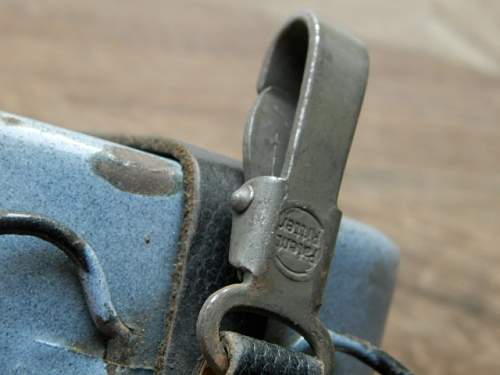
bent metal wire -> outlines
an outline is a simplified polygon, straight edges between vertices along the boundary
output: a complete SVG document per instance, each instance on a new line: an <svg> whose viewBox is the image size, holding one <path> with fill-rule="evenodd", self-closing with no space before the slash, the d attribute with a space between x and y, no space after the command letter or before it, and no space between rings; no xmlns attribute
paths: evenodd
<svg viewBox="0 0 500 375"><path fill-rule="evenodd" d="M130 337L131 331L123 322L118 315L111 298L105 273L91 245L64 225L44 216L29 213L0 211L0 235L25 235L37 237L51 243L64 252L77 268L79 278L92 319L97 329L104 335L109 338L119 337L126 340Z"/></svg>

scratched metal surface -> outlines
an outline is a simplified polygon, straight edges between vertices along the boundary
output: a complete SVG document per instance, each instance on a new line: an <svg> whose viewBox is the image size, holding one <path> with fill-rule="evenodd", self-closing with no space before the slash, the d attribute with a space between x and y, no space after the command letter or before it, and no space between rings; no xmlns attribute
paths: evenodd
<svg viewBox="0 0 500 375"><path fill-rule="evenodd" d="M134 374L147 374L154 367L158 346L162 336L171 285L171 275L181 223L183 199L181 166L176 162L148 155L101 140L0 112L0 208L4 209L42 213L67 225L92 244L107 275L113 301L124 321L144 337L131 361ZM92 324L74 268L64 254L46 242L30 237L0 236L0 262L3 268L0 274L0 373L4 374L97 375L108 373L103 357L106 353L105 343ZM147 183L137 184L139 178Z"/></svg>

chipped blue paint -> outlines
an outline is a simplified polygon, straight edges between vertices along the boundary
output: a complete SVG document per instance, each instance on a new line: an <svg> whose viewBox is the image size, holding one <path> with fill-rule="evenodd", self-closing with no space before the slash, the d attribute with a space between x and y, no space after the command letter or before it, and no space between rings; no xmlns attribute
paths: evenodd
<svg viewBox="0 0 500 375"><path fill-rule="evenodd" d="M106 273L113 301L123 320L143 336L143 341L132 359L133 374L151 374L163 333L171 286L171 277L182 218L183 193L181 188L171 194L149 196L120 190L93 172L91 162L93 156L110 147L121 147L105 141L5 113L0 113L0 209L40 213L65 224L92 244ZM105 348L103 337L98 334L90 318L74 268L64 255L50 244L34 238L15 236L0 236L0 288L0 374L40 374L49 375L70 374L95 375L106 374L106 364L103 359ZM169 170L169 177L177 183L182 182L182 169L176 161L162 159ZM129 151L142 157L157 158L134 150Z"/></svg>

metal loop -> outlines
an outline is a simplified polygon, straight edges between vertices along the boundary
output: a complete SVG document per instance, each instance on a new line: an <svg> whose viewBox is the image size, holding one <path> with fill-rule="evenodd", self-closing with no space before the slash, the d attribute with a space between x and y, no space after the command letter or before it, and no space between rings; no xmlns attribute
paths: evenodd
<svg viewBox="0 0 500 375"><path fill-rule="evenodd" d="M221 341L220 332L220 325L224 316L232 310L248 303L246 297L248 290L244 284L237 284L228 286L211 295L204 304L200 312L197 323L197 335L202 351L209 366L218 374L225 374L229 366L229 359L227 354Z"/></svg>
<svg viewBox="0 0 500 375"><path fill-rule="evenodd" d="M228 286L211 295L204 304L200 312L197 324L197 334L201 349L209 366L219 375L225 374L229 366L229 357L221 340L220 333L222 319L227 313L237 310L251 312L274 318L293 328L302 334L313 349L314 353L320 361L324 363L326 358L333 354L335 350L328 331L317 316L308 316L306 320L301 314L284 314L280 307L274 304L267 303L267 299L261 295L255 292L255 286L249 280L245 282Z"/></svg>
<svg viewBox="0 0 500 375"><path fill-rule="evenodd" d="M30 213L0 211L0 235L22 235L33 236L44 240L54 245L64 252L78 268L78 275L92 319L97 329L108 338L113 338L117 337L128 338L132 332L121 320L112 302L105 274L95 252L91 246L74 232L60 223L46 217Z"/></svg>

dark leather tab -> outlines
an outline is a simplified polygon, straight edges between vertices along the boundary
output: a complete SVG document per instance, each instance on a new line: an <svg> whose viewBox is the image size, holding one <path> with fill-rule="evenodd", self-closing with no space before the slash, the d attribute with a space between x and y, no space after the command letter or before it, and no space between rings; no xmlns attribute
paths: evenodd
<svg viewBox="0 0 500 375"><path fill-rule="evenodd" d="M228 255L232 213L230 199L231 195L243 182L243 176L240 164L232 160L173 140L150 137L108 137L111 140L143 151L178 160L183 169L184 179L185 203L182 230L176 262L176 268L173 274L173 287L165 322L165 336L160 348L155 373L159 375L182 374L190 374L202 359L196 335L196 323L200 309L204 302L212 293L226 285L237 282L236 271L228 262ZM245 332L245 328L250 329L255 333L261 331L265 327L260 320L254 320L251 326L247 321L243 327L243 319L228 319L227 329Z"/></svg>
<svg viewBox="0 0 500 375"><path fill-rule="evenodd" d="M223 336L223 340L230 359L230 365L227 375L274 375L278 374L285 375L323 375L323 367L320 361L315 358L305 354L288 350L283 347L232 332L224 332Z"/></svg>

